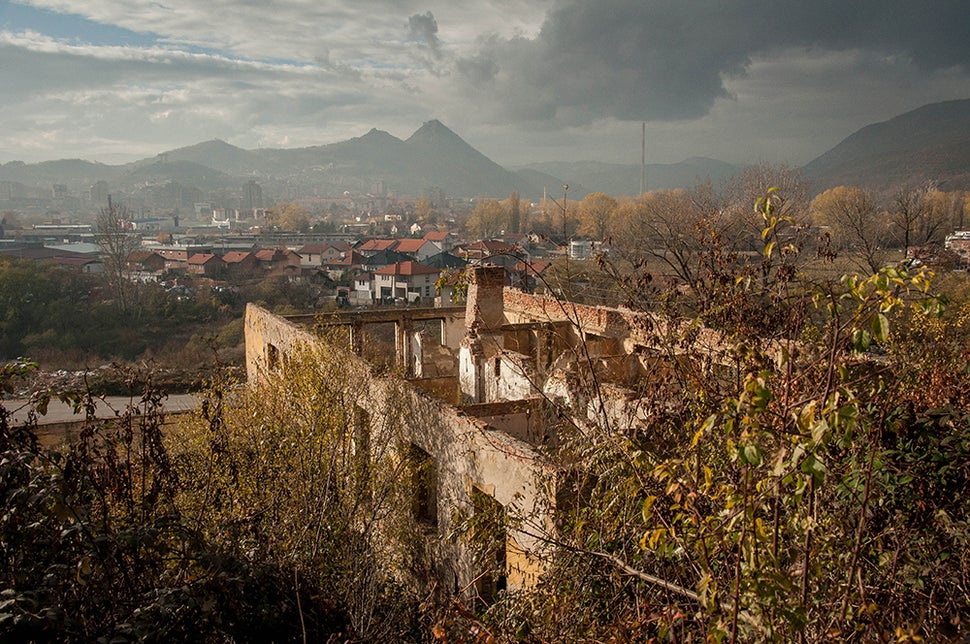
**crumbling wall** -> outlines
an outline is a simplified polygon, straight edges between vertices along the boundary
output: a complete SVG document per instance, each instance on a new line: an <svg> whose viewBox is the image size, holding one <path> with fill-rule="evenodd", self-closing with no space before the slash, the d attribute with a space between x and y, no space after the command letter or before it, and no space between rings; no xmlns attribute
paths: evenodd
<svg viewBox="0 0 970 644"><path fill-rule="evenodd" d="M319 340L305 328L273 314L251 303L247 305L244 323L247 379L251 382L256 382L265 378L266 369L285 369L286 355L294 355L306 347L314 344Z"/></svg>
<svg viewBox="0 0 970 644"><path fill-rule="evenodd" d="M465 412L486 422L491 430L504 432L527 443L531 446L548 448L554 446L556 440L554 423L550 422L553 413L546 399L541 397L535 397L524 400L484 403L463 407Z"/></svg>
<svg viewBox="0 0 970 644"><path fill-rule="evenodd" d="M542 384L534 365L534 360L527 356L509 351L503 351L486 358L483 377L484 387L484 397L481 402L520 400L532 397L541 389Z"/></svg>
<svg viewBox="0 0 970 644"><path fill-rule="evenodd" d="M443 588L472 588L476 572L471 556L464 546L447 538L455 527L454 519L473 513L472 492L479 489L519 516L524 516L533 524L552 528L551 518L553 470L527 442L491 427L486 420L472 416L400 378L374 375L368 363L348 350L328 345L325 349L312 354L320 360L338 360L341 372L364 383L367 394L358 401L368 416L373 427L391 427L400 432L404 442L419 448L434 461L435 520L427 533L426 549L431 553L438 580ZM319 344L321 340L305 329L250 303L247 309L245 324L247 375L253 383L264 377L267 369L282 369L284 375L289 361L287 357ZM540 555L543 545L535 536L512 530L508 533L507 556L507 579L510 589L534 582L543 565ZM422 379L427 388L447 387L454 379ZM526 418L525 431L536 431ZM509 418L510 425L520 422Z"/></svg>
<svg viewBox="0 0 970 644"><path fill-rule="evenodd" d="M419 331L414 333L412 340L413 344L412 351L414 363L414 376L420 378L437 378L449 376L457 376L457 351L439 343L437 338L431 337L427 334Z"/></svg>
<svg viewBox="0 0 970 644"><path fill-rule="evenodd" d="M672 351L678 351L678 346L689 342L693 348L714 356L717 361L723 361L722 355L729 346L718 332L708 328L698 327L687 321L670 320L659 315L622 308L612 308L564 302L549 296L528 294L517 289L507 288L503 291L503 306L506 319L510 324L545 321L567 321L586 332L618 341L621 353L631 353L640 348L649 348Z"/></svg>

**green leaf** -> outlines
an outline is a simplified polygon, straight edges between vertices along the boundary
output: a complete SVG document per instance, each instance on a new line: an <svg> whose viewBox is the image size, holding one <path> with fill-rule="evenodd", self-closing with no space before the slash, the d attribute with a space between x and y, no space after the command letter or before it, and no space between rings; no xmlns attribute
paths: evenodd
<svg viewBox="0 0 970 644"><path fill-rule="evenodd" d="M870 325L872 333L872 337L876 339L881 344L885 344L888 338L889 332L889 322L886 316L882 313L878 313L873 315L870 321Z"/></svg>
<svg viewBox="0 0 970 644"><path fill-rule="evenodd" d="M742 460L747 463L754 466L759 466L761 463L761 453L757 445L750 443L744 446L742 453Z"/></svg>
<svg viewBox="0 0 970 644"><path fill-rule="evenodd" d="M854 350L857 352L862 353L868 351L871 341L871 337L869 333L862 329L856 329L853 333L852 337Z"/></svg>
<svg viewBox="0 0 970 644"><path fill-rule="evenodd" d="M815 454L809 453L800 466L800 470L806 474L811 474L817 485L823 481L827 470L824 464Z"/></svg>

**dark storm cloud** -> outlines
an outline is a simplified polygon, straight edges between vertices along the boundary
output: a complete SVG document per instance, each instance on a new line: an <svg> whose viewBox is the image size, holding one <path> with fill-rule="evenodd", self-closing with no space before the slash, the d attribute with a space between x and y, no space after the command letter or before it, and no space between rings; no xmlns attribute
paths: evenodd
<svg viewBox="0 0 970 644"><path fill-rule="evenodd" d="M729 96L723 79L743 74L753 58L798 48L813 50L866 50L887 58L902 57L928 73L950 67L967 67L970 62L970 39L965 35L970 13L966 0L933 0L922 2L895 0L873 1L735 0L713 3L703 0L562 0L549 14L536 38L484 39L477 52L457 60L455 71L486 98L494 98L495 118L546 120L553 117L557 124L584 124L600 118L663 120L691 119L706 115L716 100Z"/></svg>
<svg viewBox="0 0 970 644"><path fill-rule="evenodd" d="M438 29L437 23L431 11L428 11L424 14L417 14L413 15L408 18L408 29L409 37L413 40L425 43L433 53L438 54L440 50L441 43L437 35Z"/></svg>

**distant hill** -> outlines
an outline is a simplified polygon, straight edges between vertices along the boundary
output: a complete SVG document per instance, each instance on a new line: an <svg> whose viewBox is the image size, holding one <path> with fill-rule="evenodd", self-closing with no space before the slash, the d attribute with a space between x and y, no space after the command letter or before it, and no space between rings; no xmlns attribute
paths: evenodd
<svg viewBox="0 0 970 644"><path fill-rule="evenodd" d="M526 167L515 170L516 174L520 176L525 181L537 186L542 186L548 195L558 199L562 194L562 188L563 184L569 184L569 199L580 199L591 192L585 188L583 184L575 180L564 180L560 178L533 168Z"/></svg>
<svg viewBox="0 0 970 644"><path fill-rule="evenodd" d="M0 166L0 180L48 190L55 183L66 184L76 194L82 194L98 180L108 181L110 190L133 193L176 181L185 188L206 191L235 190L251 177L263 183L265 191L291 197L303 194L338 195L346 191L366 193L382 189L395 194L419 195L429 188L442 188L449 196L503 198L516 191L526 198L539 199L547 189L549 195L557 195L565 182L570 185L569 196L577 199L592 191L633 195L639 190L640 166L586 162L535 164L511 171L489 159L438 120L427 121L405 141L376 128L362 136L332 144L299 148L246 150L217 139L168 151L133 163L113 167L79 160L66 160L32 164L13 162ZM709 159L694 158L677 164L666 165L652 164L647 167L648 188L685 187L706 179L716 183L739 172L736 166Z"/></svg>
<svg viewBox="0 0 970 644"><path fill-rule="evenodd" d="M229 175L211 167L190 161L168 161L158 160L154 162L136 166L131 168L117 179L122 183L130 185L159 184L174 182L204 190L213 190L223 188L231 183Z"/></svg>
<svg viewBox="0 0 970 644"><path fill-rule="evenodd" d="M65 159L31 164L27 164L15 161L0 165L0 181L9 181L18 182L28 185L50 189L53 184L69 184L81 181L86 181L92 184L100 180L111 180L123 172L119 166L113 166L76 159Z"/></svg>
<svg viewBox="0 0 970 644"><path fill-rule="evenodd" d="M803 170L815 193L840 184L862 186L881 191L889 191L899 187L934 180L945 190L970 190L970 99L930 104L888 120L862 128L805 166Z"/></svg>
<svg viewBox="0 0 970 644"><path fill-rule="evenodd" d="M339 195L346 191L365 193L383 189L391 193L416 196L433 187L442 188L450 197L503 197L516 190L525 198L540 199L544 188L555 197L564 183L570 184L569 197L578 199L595 190L618 196L639 193L641 170L638 164L614 164L588 161L535 163L509 170L489 159L438 120L430 120L404 141L378 128L343 142L302 148L245 150L218 139L172 150L134 163L114 166L75 159L29 164L15 161L0 165L0 182L6 186L3 196L49 194L53 184L65 184L74 195L84 195L96 181L108 181L110 191L139 194L170 182L216 195L239 194L244 181L255 177L270 198ZM837 184L854 184L885 191L934 179L943 189L970 190L970 99L931 104L860 130L802 168L815 193ZM696 157L675 164L649 164L646 168L646 189L688 187L707 180L718 186L741 173L741 167L711 159Z"/></svg>
<svg viewBox="0 0 970 644"><path fill-rule="evenodd" d="M276 169L272 161L262 156L257 152L245 150L218 139L215 139L191 146L180 148L160 154L154 159L147 159L139 162L135 165L146 165L159 160L171 162L184 161L216 169L225 174L232 175L266 174Z"/></svg>
<svg viewBox="0 0 970 644"><path fill-rule="evenodd" d="M260 158L273 162L278 172L287 172L292 182L312 181L316 186L322 186L337 194L345 189L368 192L381 182L386 190L400 194L420 195L426 188L439 187L451 196L468 197L506 197L511 192L517 190L526 195L541 193L541 188L531 184L527 179L510 172L484 156L439 121L433 120L424 124L405 142L382 130L373 129L363 136L328 145L293 149L263 149L255 152Z"/></svg>
<svg viewBox="0 0 970 644"><path fill-rule="evenodd" d="M291 149L262 149L255 152L262 158L273 162L283 171L293 174L298 174L309 169L322 169L333 170L335 174L348 173L366 179L385 170L385 164L398 165L403 157L402 141L386 132L372 128L367 134L341 142L325 145Z"/></svg>
<svg viewBox="0 0 970 644"><path fill-rule="evenodd" d="M636 164L615 164L587 161L573 162L551 162L530 164L521 168L561 178L560 185L564 182L570 185L570 194L579 198L588 192L599 191L615 196L624 195L634 196L639 193L641 177L641 166ZM647 164L645 168L647 190L691 187L699 182L709 181L717 185L739 174L742 169L738 166L709 158L694 157L681 162L672 164ZM553 185L550 189L560 187Z"/></svg>
<svg viewBox="0 0 970 644"><path fill-rule="evenodd" d="M416 196L433 187L443 189L448 196L504 198L514 191L529 199L541 198L545 188L550 195L558 195L564 182L570 185L569 197L579 199L592 190L620 195L638 192L641 167L589 162L534 164L511 172L485 156L438 120L430 120L404 140L376 128L359 137L332 144L299 148L246 150L217 139L168 151L133 163L113 167L75 159L32 164L13 162L0 166L0 180L48 191L54 183L66 184L74 194L82 194L99 179L109 182L109 190L134 194L177 181L185 189L237 193L245 181L253 177L263 185L265 193L290 199L302 195L338 195L348 190L354 193L368 193L383 189L391 193ZM708 179L716 183L738 172L737 167L714 160L697 158L670 165L653 164L647 167L648 187L684 187Z"/></svg>

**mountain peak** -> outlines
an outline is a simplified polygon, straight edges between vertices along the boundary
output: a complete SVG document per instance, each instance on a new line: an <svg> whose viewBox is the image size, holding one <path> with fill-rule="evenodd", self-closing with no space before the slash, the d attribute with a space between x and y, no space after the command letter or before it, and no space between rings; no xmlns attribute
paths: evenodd
<svg viewBox="0 0 970 644"><path fill-rule="evenodd" d="M399 143L401 141L386 131L375 128L373 128L364 135L351 140L372 143Z"/></svg>
<svg viewBox="0 0 970 644"><path fill-rule="evenodd" d="M218 138L214 138L203 142L169 151L168 153L190 150L240 150L242 149Z"/></svg>
<svg viewBox="0 0 970 644"><path fill-rule="evenodd" d="M437 119L433 119L425 123L406 140L410 143L422 143L432 145L439 145L446 142L460 142L467 145L465 141Z"/></svg>

